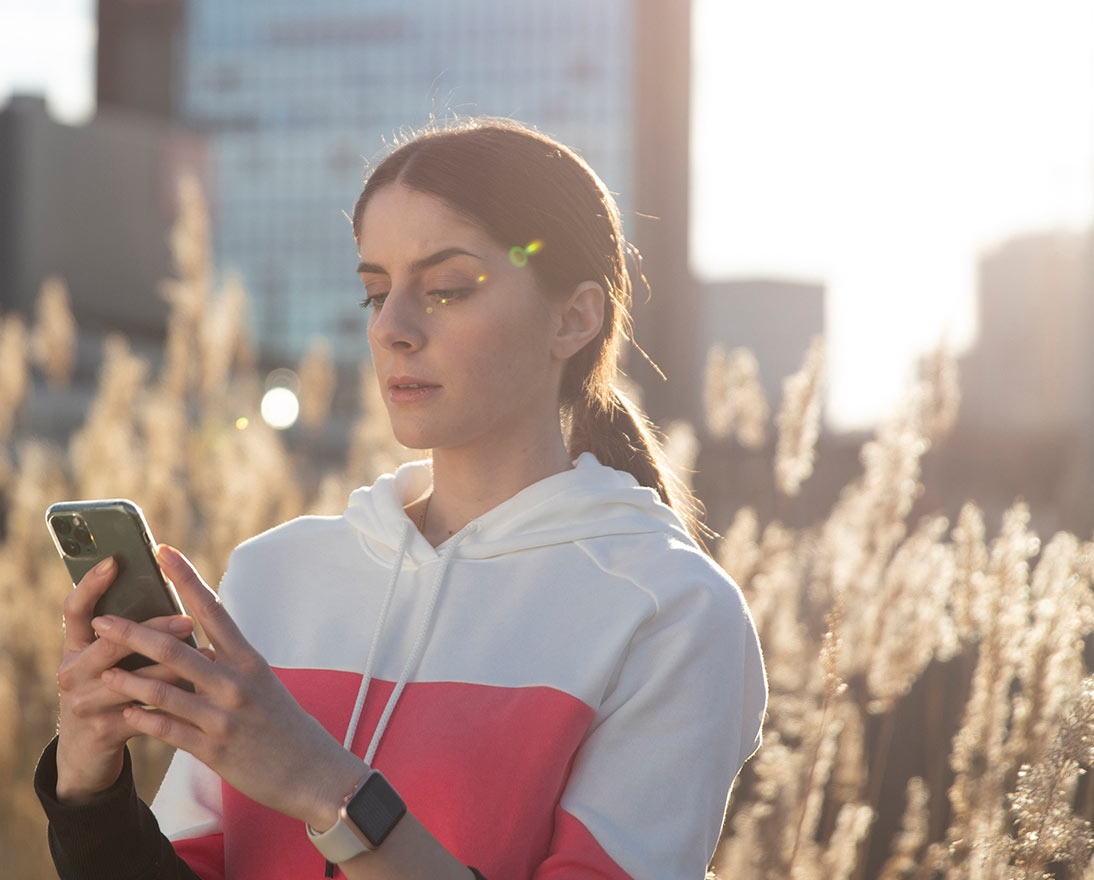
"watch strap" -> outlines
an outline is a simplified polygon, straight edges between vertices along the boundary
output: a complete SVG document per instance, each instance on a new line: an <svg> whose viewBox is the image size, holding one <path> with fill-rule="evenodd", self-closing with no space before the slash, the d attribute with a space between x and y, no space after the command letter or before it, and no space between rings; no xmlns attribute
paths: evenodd
<svg viewBox="0 0 1094 880"><path fill-rule="evenodd" d="M312 843L329 862L337 864L348 861L361 853L372 850L350 826L340 814L334 825L325 832L316 832L310 825L306 826L308 836Z"/></svg>

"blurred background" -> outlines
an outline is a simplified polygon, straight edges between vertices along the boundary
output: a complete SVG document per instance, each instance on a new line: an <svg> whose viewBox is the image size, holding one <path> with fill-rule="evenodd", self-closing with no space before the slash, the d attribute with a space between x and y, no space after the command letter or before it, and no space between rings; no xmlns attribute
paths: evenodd
<svg viewBox="0 0 1094 880"><path fill-rule="evenodd" d="M804 516L821 509L854 468L862 435L893 410L919 356L942 342L961 358L961 423L932 461L940 507L972 496L996 513L1021 492L1045 527L1094 528L1094 350L1087 341L1094 326L1094 6L1085 0L910 1L562 0L548 4L486 0L324 0L307 4L202 0L2 0L0 24L0 311L31 313L44 277L64 278L82 337L73 394L38 403L30 429L61 438L81 421L80 402L90 402L102 334L121 330L149 357L162 342L167 308L156 286L171 268L166 234L177 212L176 178L195 173L209 201L216 271L237 273L250 297L252 343L264 368L290 365L321 338L343 377L366 355L348 220L365 168L404 128L454 114L513 115L576 147L618 195L630 236L642 249L653 298L637 306L637 340L670 377L664 384L636 357L629 368L656 418L701 420L701 371L710 345L752 348L773 410L813 335L827 340L822 474ZM337 396L323 450L336 456L345 433Z"/></svg>
<svg viewBox="0 0 1094 880"><path fill-rule="evenodd" d="M714 553L745 591L762 634L772 691L765 748L745 769L727 823L724 876L910 877L889 855L905 801L923 814L920 843L895 845L914 864L927 844L975 847L974 826L1009 835L1006 808L1022 763L1044 753L1094 656L1093 545L1094 436L1094 4L1087 0L562 0L233 0L0 0L0 855L18 876L52 876L30 770L55 724L60 602L71 587L41 521L46 505L63 497L133 496L159 538L184 548L213 584L236 543L298 513L339 513L349 491L415 454L394 444L369 374L350 213L369 163L410 128L455 115L511 115L575 147L616 193L652 294L637 286L635 338L668 378L630 351L625 370L723 537ZM848 852L842 821L875 814L854 875L834 871L829 855ZM154 791L168 754L145 739L133 746L143 794ZM1011 635L991 616L973 623L967 608L1015 612ZM1086 784L1080 814L1094 816L1094 786ZM1003 707L981 723L964 707ZM749 876L734 858L768 861Z"/></svg>

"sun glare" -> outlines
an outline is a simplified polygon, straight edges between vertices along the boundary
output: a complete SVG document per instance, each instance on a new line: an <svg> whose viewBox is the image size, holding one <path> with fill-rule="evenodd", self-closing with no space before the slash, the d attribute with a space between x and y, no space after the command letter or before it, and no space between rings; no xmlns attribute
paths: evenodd
<svg viewBox="0 0 1094 880"><path fill-rule="evenodd" d="M1050 227L1089 225L1094 197L1094 4L1081 0L870 3L866 0L744 2L740 0L695 0L692 263L699 277L761 276L816 281L826 285L826 333L829 340L829 418L835 428L866 426L892 408L916 354L935 345L943 333L958 351L975 342L976 252L1009 235Z"/></svg>

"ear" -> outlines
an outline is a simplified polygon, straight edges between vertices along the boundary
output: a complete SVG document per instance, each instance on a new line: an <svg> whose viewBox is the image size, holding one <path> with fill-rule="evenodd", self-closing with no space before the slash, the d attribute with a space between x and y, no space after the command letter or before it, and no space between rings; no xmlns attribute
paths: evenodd
<svg viewBox="0 0 1094 880"><path fill-rule="evenodd" d="M606 295L601 285L593 281L580 282L567 299L556 306L558 319L554 338L551 344L551 354L559 360L565 360L578 352L600 332L604 320L605 302Z"/></svg>

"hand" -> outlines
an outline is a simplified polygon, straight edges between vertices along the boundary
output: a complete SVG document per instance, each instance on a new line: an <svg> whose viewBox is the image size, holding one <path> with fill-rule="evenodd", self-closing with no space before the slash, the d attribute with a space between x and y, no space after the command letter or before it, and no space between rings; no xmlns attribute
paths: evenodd
<svg viewBox="0 0 1094 880"><path fill-rule="evenodd" d="M116 643L96 639L90 620L95 605L113 581L117 571L114 559L108 558L87 573L64 601L64 653L58 676L60 703L57 760L57 799L66 803L77 803L108 788L118 779L123 763L125 743L140 732L126 721L124 711L130 700L103 685L102 673L131 652ZM193 631L193 620L182 615L150 619L144 627L174 640L187 638ZM132 674L136 677L149 682L173 679L175 674L161 665L145 666Z"/></svg>
<svg viewBox="0 0 1094 880"><path fill-rule="evenodd" d="M256 650L247 642L215 594L179 552L160 544L158 560L210 640L215 653L204 654L150 626L108 615L91 621L101 640L114 646L119 653L137 652L157 661L177 678L194 683L194 694L174 686L164 677L154 678L116 669L102 671L102 680L121 700L139 703L122 711L128 725L193 755L249 798L322 829L333 824L340 800L364 774L366 768L297 703Z"/></svg>

